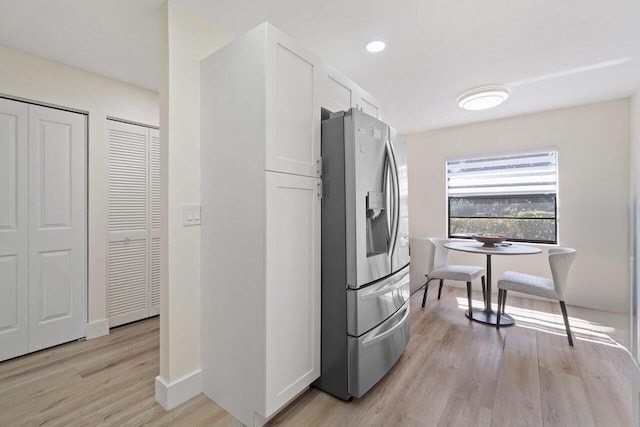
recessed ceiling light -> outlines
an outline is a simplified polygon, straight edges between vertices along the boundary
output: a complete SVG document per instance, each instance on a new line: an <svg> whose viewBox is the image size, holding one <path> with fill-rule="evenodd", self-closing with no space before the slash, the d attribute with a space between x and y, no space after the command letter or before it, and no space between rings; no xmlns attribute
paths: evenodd
<svg viewBox="0 0 640 427"><path fill-rule="evenodd" d="M379 40L374 40L376 41L372 41L366 45L367 52L368 51L374 53L382 51L385 47L386 46L384 42Z"/></svg>
<svg viewBox="0 0 640 427"><path fill-rule="evenodd" d="M495 107L504 102L510 95L508 88L501 86L483 86L464 92L458 99L458 106L464 109L476 111L479 110L483 110Z"/></svg>

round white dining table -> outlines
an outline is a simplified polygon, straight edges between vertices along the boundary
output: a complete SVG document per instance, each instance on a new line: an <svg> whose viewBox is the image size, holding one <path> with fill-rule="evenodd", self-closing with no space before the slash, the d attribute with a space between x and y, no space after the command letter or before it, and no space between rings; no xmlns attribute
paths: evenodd
<svg viewBox="0 0 640 427"><path fill-rule="evenodd" d="M484 309L472 309L472 320L483 323L493 325L497 325L497 313L491 309L491 290L492 286L491 269L491 259L492 255L528 255L541 253L541 249L529 246L504 243L489 247L475 241L451 241L443 245L449 249L459 251L486 255L486 296ZM514 322L512 317L508 315L501 315L500 326L512 326ZM469 311L465 314L469 317Z"/></svg>

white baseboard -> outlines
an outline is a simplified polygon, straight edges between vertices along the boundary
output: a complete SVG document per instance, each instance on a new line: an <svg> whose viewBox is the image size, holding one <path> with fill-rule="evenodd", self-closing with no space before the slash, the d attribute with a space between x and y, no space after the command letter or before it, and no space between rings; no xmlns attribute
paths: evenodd
<svg viewBox="0 0 640 427"><path fill-rule="evenodd" d="M202 392L203 378L202 371L199 370L171 384L167 384L163 378L157 375L155 382L155 399L165 410L169 411L196 396Z"/></svg>
<svg viewBox="0 0 640 427"><path fill-rule="evenodd" d="M86 323L86 338L87 340L110 334L109 333L109 322L106 318Z"/></svg>

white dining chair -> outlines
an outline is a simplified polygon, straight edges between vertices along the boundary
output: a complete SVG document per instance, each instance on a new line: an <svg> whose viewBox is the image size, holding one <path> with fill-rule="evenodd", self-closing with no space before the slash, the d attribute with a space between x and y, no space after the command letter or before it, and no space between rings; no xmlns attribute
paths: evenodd
<svg viewBox="0 0 640 427"><path fill-rule="evenodd" d="M449 265L448 262L449 249L444 246L449 240L441 238L427 238L427 252L426 256L427 266L426 272L427 281L424 286L425 287L423 296L422 307L425 307L429 282L433 280L439 280L438 300L440 298L444 280L461 281L466 282L467 286L467 291L469 311L469 318L472 319L472 310L471 287L472 281L481 276L483 299L484 301L486 294L485 275L486 271L483 267L463 265Z"/></svg>
<svg viewBox="0 0 640 427"><path fill-rule="evenodd" d="M552 279L510 271L505 271L497 283L498 291L498 308L496 329L500 327L501 310L504 315L507 292L509 290L555 300L559 301L565 325L567 335L570 346L573 346L573 342L564 299L564 291L566 286L569 271L575 259L576 254L576 250L571 248L553 248L548 251L549 262L552 276Z"/></svg>

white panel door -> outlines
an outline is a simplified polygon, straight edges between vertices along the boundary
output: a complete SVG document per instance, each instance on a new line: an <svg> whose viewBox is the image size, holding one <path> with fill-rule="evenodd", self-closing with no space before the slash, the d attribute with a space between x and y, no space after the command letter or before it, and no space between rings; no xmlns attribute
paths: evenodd
<svg viewBox="0 0 640 427"><path fill-rule="evenodd" d="M28 352L28 171L28 104L0 98L0 360L11 358Z"/></svg>
<svg viewBox="0 0 640 427"><path fill-rule="evenodd" d="M158 130L137 125L109 120L108 133L109 158L108 163L108 266L107 305L109 321L111 327L159 314L160 308L160 143Z"/></svg>
<svg viewBox="0 0 640 427"><path fill-rule="evenodd" d="M86 324L86 286L87 280L86 231L86 115L31 105L29 109L29 314L30 324L29 352L84 337Z"/></svg>
<svg viewBox="0 0 640 427"><path fill-rule="evenodd" d="M267 199L266 214L266 251L267 255L266 288L266 404L265 413L267 417L303 390L320 375L320 213L321 207L320 180L315 178L266 172L266 195Z"/></svg>

